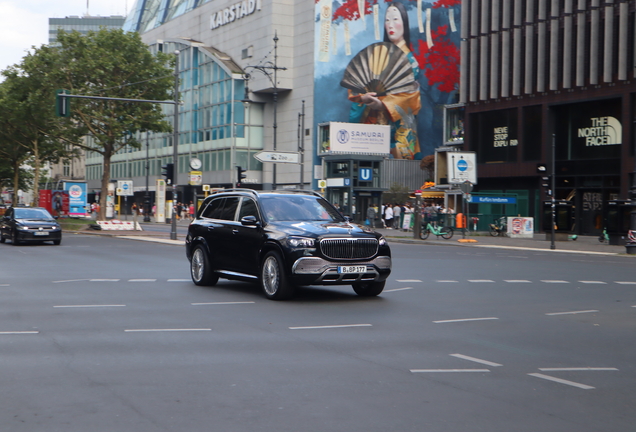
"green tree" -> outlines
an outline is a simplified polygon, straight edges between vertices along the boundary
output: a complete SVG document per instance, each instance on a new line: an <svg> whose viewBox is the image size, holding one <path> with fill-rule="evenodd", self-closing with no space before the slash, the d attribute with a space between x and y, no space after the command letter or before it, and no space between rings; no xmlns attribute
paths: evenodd
<svg viewBox="0 0 636 432"><path fill-rule="evenodd" d="M55 55L55 68L50 72L59 89L67 89L74 95L153 100L171 100L174 81L172 70L174 56L159 52L153 55L137 33L126 33L121 30L102 29L82 36L79 32L58 32L57 39L60 46ZM134 139L136 132L150 131L155 132L170 132L171 126L165 119L160 104L73 98L71 102L71 115L70 122L81 134L91 136L88 140L72 142L73 146L103 155L103 175L101 185L99 220L105 219L107 190L110 179L111 157L128 145L139 149L140 143Z"/></svg>
<svg viewBox="0 0 636 432"><path fill-rule="evenodd" d="M397 183L393 183L387 192L384 192L383 197L384 202L388 202L392 204L397 203L401 204L406 202L409 200L410 192L407 186Z"/></svg>

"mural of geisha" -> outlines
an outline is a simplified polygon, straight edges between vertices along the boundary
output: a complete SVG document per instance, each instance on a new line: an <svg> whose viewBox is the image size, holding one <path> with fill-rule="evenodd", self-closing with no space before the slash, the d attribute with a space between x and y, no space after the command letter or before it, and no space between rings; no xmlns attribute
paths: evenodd
<svg viewBox="0 0 636 432"><path fill-rule="evenodd" d="M419 65L410 50L410 41L408 16L404 6L400 3L391 3L386 10L384 22L384 42L371 45L357 54L345 70L342 86L348 89L348 98L352 103L348 122L357 123L391 125L391 155L397 159L422 159L417 134L415 118L421 107L420 88L416 80L420 72Z"/></svg>
<svg viewBox="0 0 636 432"><path fill-rule="evenodd" d="M316 0L316 48L314 84L314 118L317 123L342 122L389 125L391 129L391 141L390 158L418 160L433 153L436 148L443 144L443 105L456 103L459 80L459 20L462 0ZM319 144L320 151L328 151L329 143L324 141Z"/></svg>

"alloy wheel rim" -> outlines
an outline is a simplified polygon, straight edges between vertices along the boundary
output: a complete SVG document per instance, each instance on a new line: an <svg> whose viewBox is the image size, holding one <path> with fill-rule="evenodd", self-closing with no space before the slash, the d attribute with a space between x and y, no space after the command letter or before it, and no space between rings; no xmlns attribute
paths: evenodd
<svg viewBox="0 0 636 432"><path fill-rule="evenodd" d="M263 283L265 291L269 295L273 295L276 293L279 281L278 282L279 277L277 264L276 259L272 257L268 257L264 264L263 273Z"/></svg>
<svg viewBox="0 0 636 432"><path fill-rule="evenodd" d="M202 253L201 249L197 249L194 254L192 260L192 265L193 275L196 281L200 281L202 276L204 266L203 261Z"/></svg>

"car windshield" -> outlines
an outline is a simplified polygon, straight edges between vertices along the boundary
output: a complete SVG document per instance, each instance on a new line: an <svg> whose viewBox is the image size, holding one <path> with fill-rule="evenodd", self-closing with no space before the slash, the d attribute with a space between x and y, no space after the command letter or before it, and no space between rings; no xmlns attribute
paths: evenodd
<svg viewBox="0 0 636 432"><path fill-rule="evenodd" d="M269 221L312 221L339 222L344 220L343 216L330 204L324 199L319 197L308 195L293 195L274 195L262 197L262 206L266 216Z"/></svg>
<svg viewBox="0 0 636 432"><path fill-rule="evenodd" d="M17 208L13 211L15 211L15 218L18 219L53 219L51 215L47 211L43 209L31 208Z"/></svg>

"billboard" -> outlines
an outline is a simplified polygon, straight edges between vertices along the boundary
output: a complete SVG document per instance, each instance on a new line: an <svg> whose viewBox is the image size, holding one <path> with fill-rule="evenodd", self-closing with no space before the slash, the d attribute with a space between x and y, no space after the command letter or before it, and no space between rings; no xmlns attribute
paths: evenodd
<svg viewBox="0 0 636 432"><path fill-rule="evenodd" d="M443 144L443 106L455 102L459 79L459 21L461 0L397 0L392 2L383 0L315 0L315 35L316 45L314 63L314 116L317 124L335 122L390 126L389 155L393 158L417 160L434 153L434 149ZM335 145L330 133L330 147ZM324 143L318 143L318 148L324 147Z"/></svg>
<svg viewBox="0 0 636 432"><path fill-rule="evenodd" d="M68 191L69 201L69 216L83 217L86 216L87 200L87 187L85 182L64 182L64 189Z"/></svg>
<svg viewBox="0 0 636 432"><path fill-rule="evenodd" d="M352 123L346 123L330 122L330 152L376 154L388 155L390 151L390 127L387 125L371 125Z"/></svg>

